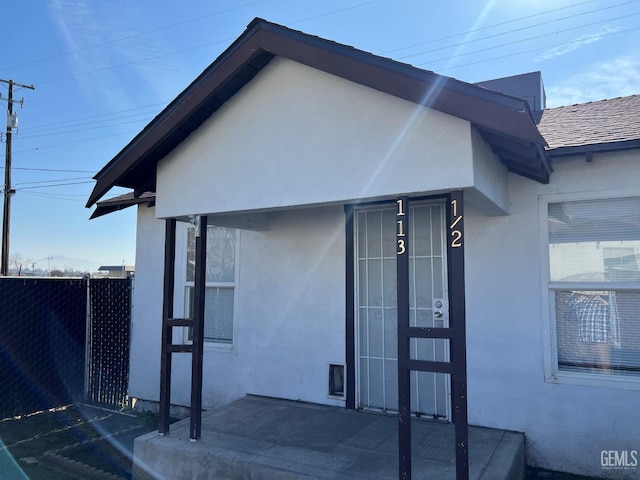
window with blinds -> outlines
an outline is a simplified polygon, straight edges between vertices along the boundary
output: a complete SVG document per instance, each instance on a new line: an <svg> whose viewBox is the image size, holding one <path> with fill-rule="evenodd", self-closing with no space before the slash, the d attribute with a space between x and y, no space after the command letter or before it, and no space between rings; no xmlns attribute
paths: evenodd
<svg viewBox="0 0 640 480"><path fill-rule="evenodd" d="M611 199L549 203L548 208L551 312L555 320L558 371L640 376L640 198L617 198Z"/></svg>
<svg viewBox="0 0 640 480"><path fill-rule="evenodd" d="M216 226L207 226L207 254L205 300L205 315L204 338L205 342L228 344L233 344L234 297L236 270L236 234L235 229ZM186 302L187 316L192 317L194 298L195 254L195 230L191 227L188 231L187 243ZM193 336L188 332L188 341Z"/></svg>

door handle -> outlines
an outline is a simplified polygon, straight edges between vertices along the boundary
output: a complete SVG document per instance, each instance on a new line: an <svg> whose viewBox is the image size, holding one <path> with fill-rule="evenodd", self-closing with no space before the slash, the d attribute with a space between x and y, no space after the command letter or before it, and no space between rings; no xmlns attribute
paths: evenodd
<svg viewBox="0 0 640 480"><path fill-rule="evenodd" d="M437 311L435 311L434 314L435 317L438 318L438 319L443 317L443 312L439 310Z"/></svg>

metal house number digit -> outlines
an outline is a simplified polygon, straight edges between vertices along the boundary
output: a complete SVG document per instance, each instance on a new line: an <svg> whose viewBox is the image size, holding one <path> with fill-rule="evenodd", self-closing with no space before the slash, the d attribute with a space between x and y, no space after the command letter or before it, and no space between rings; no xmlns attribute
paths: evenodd
<svg viewBox="0 0 640 480"><path fill-rule="evenodd" d="M457 200L451 200L451 210L453 219L453 223L450 225L451 237L451 248L457 248L462 246L462 239L463 235L461 230L455 228L462 219L463 217L462 215L458 215Z"/></svg>
<svg viewBox="0 0 640 480"><path fill-rule="evenodd" d="M398 209L397 210L397 254L400 255L404 254L406 251L405 240L401 237L405 237L405 228L404 224L405 220L404 218L405 214L404 200L400 199L397 202Z"/></svg>

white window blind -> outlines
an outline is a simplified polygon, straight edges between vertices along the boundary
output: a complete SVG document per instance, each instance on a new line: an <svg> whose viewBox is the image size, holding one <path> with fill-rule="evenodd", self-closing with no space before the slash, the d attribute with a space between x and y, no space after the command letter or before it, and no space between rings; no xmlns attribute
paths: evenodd
<svg viewBox="0 0 640 480"><path fill-rule="evenodd" d="M552 203L548 205L550 277L551 302L555 319L558 370L563 371L640 376L640 198L618 198L612 199Z"/></svg>
<svg viewBox="0 0 640 480"><path fill-rule="evenodd" d="M205 314L204 341L219 343L232 343L233 337L234 287L206 287L205 292ZM188 315L191 316L193 312L194 290L193 286L187 286L188 304ZM189 341L193 337L189 332Z"/></svg>

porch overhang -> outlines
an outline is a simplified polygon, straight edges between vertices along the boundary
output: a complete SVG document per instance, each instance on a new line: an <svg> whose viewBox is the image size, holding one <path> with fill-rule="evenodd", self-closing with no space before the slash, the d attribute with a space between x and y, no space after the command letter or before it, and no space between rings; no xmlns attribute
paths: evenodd
<svg viewBox="0 0 640 480"><path fill-rule="evenodd" d="M96 208L89 219L97 218L129 207L134 205L145 204L150 207L155 205L155 194L151 192L145 192L136 197L132 191L109 199L98 202Z"/></svg>
<svg viewBox="0 0 640 480"><path fill-rule="evenodd" d="M87 207L92 206L115 185L133 189L135 197L156 189L156 167L159 161L171 152L206 120L257 75L274 57L282 57L350 81L471 122L488 140L505 166L511 171L544 183L548 182L550 169L543 147L545 143L536 126L526 101L451 78L316 37L256 18L248 26L244 33L103 168L95 175L96 185L87 202Z"/></svg>

